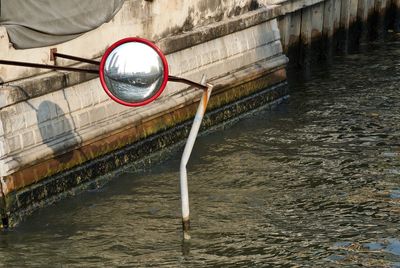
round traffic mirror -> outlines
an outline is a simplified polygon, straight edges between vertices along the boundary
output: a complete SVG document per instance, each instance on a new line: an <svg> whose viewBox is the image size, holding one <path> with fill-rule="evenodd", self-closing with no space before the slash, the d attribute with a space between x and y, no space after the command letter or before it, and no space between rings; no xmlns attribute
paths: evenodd
<svg viewBox="0 0 400 268"><path fill-rule="evenodd" d="M126 38L115 43L110 47L106 51L102 58L99 71L101 83L105 91L112 99L121 104L128 106L143 106L155 100L163 91L168 81L168 64L164 55L157 46L145 39L139 38Z"/></svg>

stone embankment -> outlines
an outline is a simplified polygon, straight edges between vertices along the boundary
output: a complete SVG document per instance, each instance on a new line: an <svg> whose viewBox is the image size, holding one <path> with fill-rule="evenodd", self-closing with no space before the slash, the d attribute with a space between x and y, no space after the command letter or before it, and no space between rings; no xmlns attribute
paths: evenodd
<svg viewBox="0 0 400 268"><path fill-rule="evenodd" d="M112 21L76 39L56 46L23 50L15 50L10 44L4 29L0 27L0 58L5 59L71 66L71 61L50 58L50 50L56 48L58 52L97 60L109 45L122 38L130 36L140 36L154 41L166 55L172 75L199 81L203 73L215 85L203 126L203 131L238 117L257 108L278 103L288 96L285 71L289 56L290 64L306 67L315 60L328 58L337 51L346 52L356 48L359 42L381 37L390 28L396 30L398 26L397 15L400 1L368 0L302 0L268 1L240 0L218 1L213 0L169 1L155 0L151 1L127 0L122 8ZM180 146L187 136L201 93L184 85L170 83L161 98L147 106L139 108L128 108L113 102L103 91L96 75L55 71L47 72L41 70L7 66L0 66L0 78L3 82L0 93L0 209L3 225L14 225L24 216L44 205L90 187L97 187L106 181L110 173L125 166L143 166L162 158L166 151Z"/></svg>

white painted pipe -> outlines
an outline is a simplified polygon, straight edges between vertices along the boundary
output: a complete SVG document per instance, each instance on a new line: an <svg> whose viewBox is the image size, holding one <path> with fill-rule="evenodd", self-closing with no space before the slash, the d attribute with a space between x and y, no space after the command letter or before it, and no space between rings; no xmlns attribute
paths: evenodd
<svg viewBox="0 0 400 268"><path fill-rule="evenodd" d="M180 179L181 195L182 217L182 223L184 239L186 240L190 239L189 231L190 229L190 219L189 202L189 198L187 176L187 172L186 167L192 151L203 117L205 113L206 109L211 93L213 87L211 84L207 84L208 89L204 91L198 107L191 129L188 139L185 146L180 165ZM200 84L205 84L205 77L204 75Z"/></svg>

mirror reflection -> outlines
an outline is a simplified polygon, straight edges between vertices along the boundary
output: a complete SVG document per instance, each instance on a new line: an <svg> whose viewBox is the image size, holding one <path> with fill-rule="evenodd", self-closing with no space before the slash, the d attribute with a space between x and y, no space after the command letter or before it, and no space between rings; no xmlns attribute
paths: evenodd
<svg viewBox="0 0 400 268"><path fill-rule="evenodd" d="M104 79L109 91L116 97L121 100L130 103L142 102L150 98L156 94L162 85L164 78L164 66L161 58L153 48L143 43L137 42L128 42L116 47L108 56L105 62L104 69Z"/></svg>

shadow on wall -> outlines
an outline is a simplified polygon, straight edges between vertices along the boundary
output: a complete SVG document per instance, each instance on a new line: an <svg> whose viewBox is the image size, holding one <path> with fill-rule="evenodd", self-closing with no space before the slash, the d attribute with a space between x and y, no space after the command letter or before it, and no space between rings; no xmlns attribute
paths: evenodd
<svg viewBox="0 0 400 268"><path fill-rule="evenodd" d="M72 118L68 119L65 114L65 113L59 105L53 102L49 101L43 101L39 106L36 112L37 119L39 130L43 143L52 149L54 155L56 156L63 153L67 149L79 143L81 139L76 133L75 130L76 128L74 120ZM65 163L70 161L74 154L70 152L56 158L61 163Z"/></svg>

